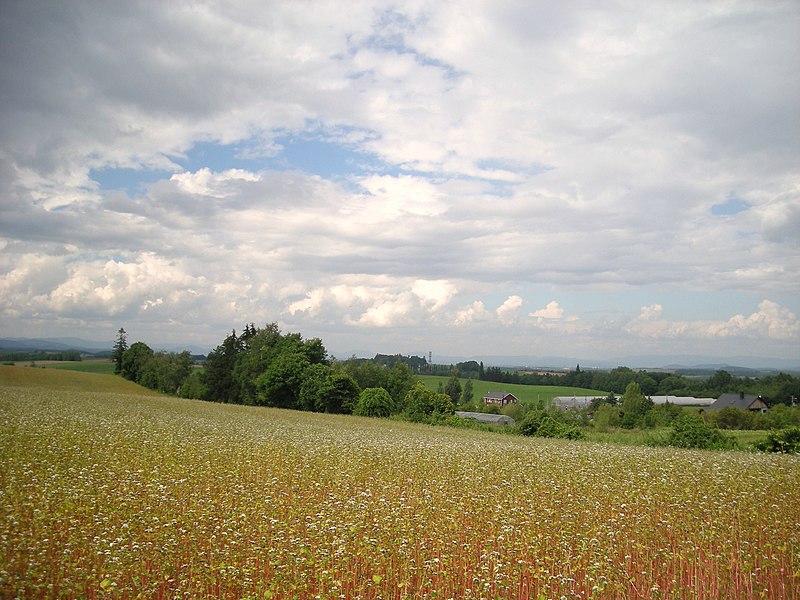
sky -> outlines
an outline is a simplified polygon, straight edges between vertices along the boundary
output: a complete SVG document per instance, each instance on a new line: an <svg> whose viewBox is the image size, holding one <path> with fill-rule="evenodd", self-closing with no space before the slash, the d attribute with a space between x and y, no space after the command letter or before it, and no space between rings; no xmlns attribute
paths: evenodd
<svg viewBox="0 0 800 600"><path fill-rule="evenodd" d="M608 2L353 0L345 11L339 1L1 2L0 6L0 337L72 336L111 341L122 326L132 342L189 344L212 349L233 329L276 322L283 331L319 338L335 356L431 352L435 356L523 356L740 355L800 359L800 4L796 0Z"/></svg>

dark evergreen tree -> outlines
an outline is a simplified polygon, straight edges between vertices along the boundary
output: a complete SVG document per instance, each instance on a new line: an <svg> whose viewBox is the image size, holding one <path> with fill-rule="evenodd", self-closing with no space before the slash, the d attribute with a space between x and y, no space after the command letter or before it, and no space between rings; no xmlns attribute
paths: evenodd
<svg viewBox="0 0 800 600"><path fill-rule="evenodd" d="M473 384L472 379L468 379L463 388L460 399L460 405L471 405L473 401L474 397Z"/></svg>
<svg viewBox="0 0 800 600"><path fill-rule="evenodd" d="M462 390L458 375L458 371L452 368L449 379L443 390L450 398L454 405L458 404Z"/></svg>
<svg viewBox="0 0 800 600"><path fill-rule="evenodd" d="M206 360L202 381L206 388L206 399L213 401L227 403L239 403L241 399L240 388L233 375L237 357L243 349L234 329L227 338L209 354Z"/></svg>
<svg viewBox="0 0 800 600"><path fill-rule="evenodd" d="M127 334L123 328L120 328L117 335L117 338L112 350L112 359L115 363L115 374L120 374L122 371L122 364L123 356L128 349L127 340Z"/></svg>

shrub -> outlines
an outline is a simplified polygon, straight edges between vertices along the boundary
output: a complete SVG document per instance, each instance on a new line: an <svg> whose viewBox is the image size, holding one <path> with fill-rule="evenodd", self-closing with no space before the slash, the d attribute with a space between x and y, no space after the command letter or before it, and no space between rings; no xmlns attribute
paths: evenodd
<svg viewBox="0 0 800 600"><path fill-rule="evenodd" d="M353 411L355 415L374 417L388 417L392 412L394 403L388 392L382 388L367 388L360 393L357 405Z"/></svg>
<svg viewBox="0 0 800 600"><path fill-rule="evenodd" d="M701 416L687 413L677 418L673 423L672 430L666 440L666 445L681 448L712 449L735 449L739 447L734 437L704 423Z"/></svg>
<svg viewBox="0 0 800 600"><path fill-rule="evenodd" d="M617 427L620 425L621 415L621 410L617 407L607 403L603 403L598 406L594 413L594 427L599 431L607 431L612 427Z"/></svg>
<svg viewBox="0 0 800 600"><path fill-rule="evenodd" d="M800 454L800 427L792 427L783 430L770 432L766 440L756 444L756 448L761 451L789 454Z"/></svg>
<svg viewBox="0 0 800 600"><path fill-rule="evenodd" d="M761 429L772 429L777 430L800 426L800 406L790 407L783 404L776 404L765 413L756 416Z"/></svg>
<svg viewBox="0 0 800 600"><path fill-rule="evenodd" d="M646 416L653 407L653 402L642 394L639 384L635 382L631 382L627 386L623 395L620 399L623 413L621 421L621 427L629 429L636 427L652 427L654 424L652 420L646 420Z"/></svg>
<svg viewBox="0 0 800 600"><path fill-rule="evenodd" d="M752 412L739 409L739 408L728 406L712 414L715 422L719 428L724 429L751 430L755 428L755 423L756 417Z"/></svg>
<svg viewBox="0 0 800 600"><path fill-rule="evenodd" d="M206 398L207 388L202 379L202 372L198 370L193 370L180 387L178 391L178 395L183 398L202 399Z"/></svg>
<svg viewBox="0 0 800 600"><path fill-rule="evenodd" d="M544 437L568 439L576 440L584 437L583 432L576 425L566 422L564 416L559 412L552 412L540 409L529 412L519 425L519 430L522 435Z"/></svg>
<svg viewBox="0 0 800 600"><path fill-rule="evenodd" d="M443 393L434 392L429 390L419 381L410 389L405 398L405 412L408 419L413 421L420 420L435 413L444 414L454 414L454 408L450 397Z"/></svg>

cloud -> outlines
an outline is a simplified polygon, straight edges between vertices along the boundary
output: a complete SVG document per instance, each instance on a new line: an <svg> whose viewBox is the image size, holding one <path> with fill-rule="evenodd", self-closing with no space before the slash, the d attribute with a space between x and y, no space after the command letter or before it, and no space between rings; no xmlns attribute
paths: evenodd
<svg viewBox="0 0 800 600"><path fill-rule="evenodd" d="M516 319L519 311L523 303L523 299L517 295L510 295L502 305L497 308L495 312L499 321L506 325L513 323Z"/></svg>
<svg viewBox="0 0 800 600"><path fill-rule="evenodd" d="M487 310L483 302L478 300L476 300L468 307L458 310L453 323L457 326L462 326L472 322L485 321L491 318L491 314Z"/></svg>
<svg viewBox="0 0 800 600"><path fill-rule="evenodd" d="M563 315L564 311L556 301L552 301L547 304L545 308L537 310L531 313L530 316L539 319L560 319Z"/></svg>
<svg viewBox="0 0 800 600"><path fill-rule="evenodd" d="M449 303L450 301L457 292L456 286L450 282L445 280L420 280L413 281L412 287L412 291L419 299L424 304L430 307L431 312L437 311Z"/></svg>
<svg viewBox="0 0 800 600"><path fill-rule="evenodd" d="M710 323L706 326L705 335L715 337L764 337L769 339L782 340L797 339L800 335L800 323L794 313L772 301L765 299L759 305L757 311L747 316L739 314L732 317L723 323Z"/></svg>
<svg viewBox="0 0 800 600"><path fill-rule="evenodd" d="M169 179L177 184L178 189L187 194L223 198L237 194L237 188L225 185L229 182L245 181L250 182L256 182L260 180L259 175L240 169L230 169L220 173L213 173L206 167L194 173L186 172L172 175Z"/></svg>
<svg viewBox="0 0 800 600"><path fill-rule="evenodd" d="M792 340L800 337L800 322L793 312L766 298L759 305L757 311L749 315L738 314L722 321L671 321L664 318L662 305L657 304L642 307L639 316L626 324L625 331L638 336L668 339L673 338L706 339L751 338L761 338L775 340Z"/></svg>
<svg viewBox="0 0 800 600"><path fill-rule="evenodd" d="M318 287L307 292L303 298L289 302L285 311L292 317L306 315L318 321L340 323L364 327L393 327L419 324L431 321L450 301L457 290L452 283L442 280L425 280L405 281L382 276L372 277L346 278L347 282L325 287Z"/></svg>
<svg viewBox="0 0 800 600"><path fill-rule="evenodd" d="M800 95L795 62L800 7L792 3L703 5L641 4L623 12L599 5L476 2L471 5L360 0L345 14L336 4L265 3L74 3L53 5L35 0L2 5L0 84L5 93L0 119L0 327L21 334L51 321L88 331L125 318L214 339L237 323L283 319L294 328L320 327L333 339L397 328L395 342L429 346L426 336L454 346L450 354L486 346L488 324L539 336L549 345L578 332L606 352L604 313L615 313L613 332L629 340L714 340L759 334L775 341L774 351L786 354L799 299L800 145L794 132ZM724 297L713 320L690 308L651 308L639 315L625 296L650 297L649 289ZM524 298L540 297L543 289L569 303L569 317L555 300L519 320ZM779 308L738 315L753 298L771 298ZM122 168L133 183L118 191L107 185Z"/></svg>
<svg viewBox="0 0 800 600"><path fill-rule="evenodd" d="M800 249L800 239L797 234L800 229L800 186L796 186L794 190L785 192L758 207L757 212L765 238L775 243L790 245Z"/></svg>

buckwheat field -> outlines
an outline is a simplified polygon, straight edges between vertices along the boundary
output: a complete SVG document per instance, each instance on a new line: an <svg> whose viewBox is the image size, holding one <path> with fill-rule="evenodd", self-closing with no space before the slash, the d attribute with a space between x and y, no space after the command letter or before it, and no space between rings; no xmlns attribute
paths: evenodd
<svg viewBox="0 0 800 600"><path fill-rule="evenodd" d="M534 439L381 420L220 405L178 399L116 394L2 387L0 391L0 596L7 598L201 598L797 598L800 590L800 457L642 448Z"/></svg>

